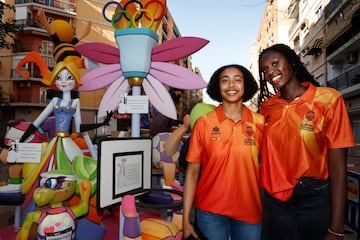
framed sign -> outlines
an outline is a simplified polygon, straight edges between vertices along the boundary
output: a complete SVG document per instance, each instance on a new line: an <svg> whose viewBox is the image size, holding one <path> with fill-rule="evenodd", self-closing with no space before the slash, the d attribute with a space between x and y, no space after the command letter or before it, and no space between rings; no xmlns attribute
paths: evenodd
<svg viewBox="0 0 360 240"><path fill-rule="evenodd" d="M98 148L97 184L97 206L98 210L104 210L120 203L123 196L128 194L135 195L139 195L151 189L152 138L117 138L115 139L105 139L100 142Z"/></svg>

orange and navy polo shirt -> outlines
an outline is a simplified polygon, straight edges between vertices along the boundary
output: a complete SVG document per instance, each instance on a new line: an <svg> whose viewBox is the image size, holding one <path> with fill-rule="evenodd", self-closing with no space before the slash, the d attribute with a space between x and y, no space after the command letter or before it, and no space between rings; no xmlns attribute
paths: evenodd
<svg viewBox="0 0 360 240"><path fill-rule="evenodd" d="M258 223L262 221L262 212L260 186L259 165L258 158L264 120L262 115L252 112L245 105L243 115L241 120L237 122L227 118L224 113L221 104L215 110L199 118L196 122L192 131L189 148L186 160L193 163L201 163L200 178L197 185L195 199L195 206L201 210L229 217L233 219L250 223Z"/></svg>
<svg viewBox="0 0 360 240"><path fill-rule="evenodd" d="M298 182L300 177L310 177L325 180L329 176L327 160L327 152L329 148L347 148L355 145L354 137L344 101L341 95L335 89L322 87L316 87L309 83L302 83L309 88L302 96L294 100L289 103L279 98L281 92L278 92L271 98L264 102L261 108L261 113L265 118L264 137L263 137L261 157L261 182L266 191L276 198L283 201L287 200L292 196L293 189Z"/></svg>

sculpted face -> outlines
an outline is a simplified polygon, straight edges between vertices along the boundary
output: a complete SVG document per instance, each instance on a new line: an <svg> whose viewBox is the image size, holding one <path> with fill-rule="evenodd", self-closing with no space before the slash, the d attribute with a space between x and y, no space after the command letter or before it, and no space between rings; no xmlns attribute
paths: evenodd
<svg viewBox="0 0 360 240"><path fill-rule="evenodd" d="M76 81L74 77L67 69L64 69L60 71L55 80L55 84L57 88L61 91L70 91L74 89L76 84Z"/></svg>
<svg viewBox="0 0 360 240"><path fill-rule="evenodd" d="M41 178L39 187L34 191L33 198L37 206L44 206L48 204L59 203L63 202L69 198L74 194L76 186L76 177L73 175L60 174L54 173L46 172L41 174Z"/></svg>

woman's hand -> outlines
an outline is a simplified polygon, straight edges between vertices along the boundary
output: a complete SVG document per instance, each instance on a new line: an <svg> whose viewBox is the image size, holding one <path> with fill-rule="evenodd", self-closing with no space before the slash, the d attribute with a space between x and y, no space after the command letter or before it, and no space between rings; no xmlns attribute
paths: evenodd
<svg viewBox="0 0 360 240"><path fill-rule="evenodd" d="M183 223L183 233L184 239L188 238L188 237L192 236L196 239L198 239L199 238L193 227L191 223L187 221Z"/></svg>

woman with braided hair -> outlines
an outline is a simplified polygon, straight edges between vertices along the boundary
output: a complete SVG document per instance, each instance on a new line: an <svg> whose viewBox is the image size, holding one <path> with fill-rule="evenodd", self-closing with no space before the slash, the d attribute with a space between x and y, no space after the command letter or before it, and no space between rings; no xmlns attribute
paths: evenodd
<svg viewBox="0 0 360 240"><path fill-rule="evenodd" d="M265 118L265 123L261 153L261 183L264 189L263 202L264 219L263 226L263 236L265 240L273 239L280 240L317 240L344 239L344 225L347 189L347 178L346 173L347 149L355 145L352 129L343 98L339 92L334 89L326 87L320 87L301 62L299 58L291 48L283 44L276 44L262 51L259 57L260 89L260 112ZM273 86L275 93L271 94L267 86L268 82Z"/></svg>

